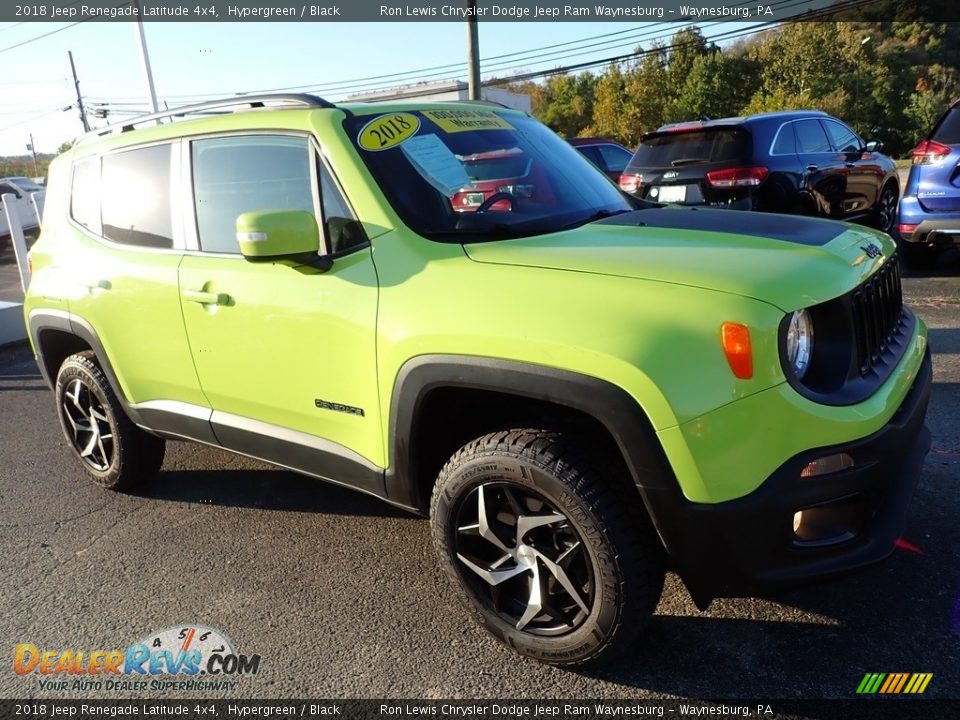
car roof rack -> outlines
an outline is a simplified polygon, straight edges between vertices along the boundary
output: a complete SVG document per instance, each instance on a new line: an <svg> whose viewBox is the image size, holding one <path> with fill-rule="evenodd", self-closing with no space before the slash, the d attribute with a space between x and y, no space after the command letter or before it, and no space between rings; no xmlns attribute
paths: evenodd
<svg viewBox="0 0 960 720"><path fill-rule="evenodd" d="M160 112L139 116L90 131L79 138L77 144L100 137L132 131L138 126L148 123L191 115L210 114L214 111L245 106L248 111L267 107L267 103L298 106L309 108L336 108L334 104L318 96L307 94L276 94L241 95L213 100L195 104L181 106Z"/></svg>
<svg viewBox="0 0 960 720"><path fill-rule="evenodd" d="M453 101L456 102L468 103L495 106L507 109L513 109L507 105L503 103L491 100L481 99L477 100L465 99L461 99L459 98Z"/></svg>

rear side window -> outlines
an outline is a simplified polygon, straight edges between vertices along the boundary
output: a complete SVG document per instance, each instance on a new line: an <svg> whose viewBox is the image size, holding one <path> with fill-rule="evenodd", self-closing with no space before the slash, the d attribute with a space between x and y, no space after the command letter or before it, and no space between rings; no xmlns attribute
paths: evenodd
<svg viewBox="0 0 960 720"><path fill-rule="evenodd" d="M643 139L629 166L635 168L651 168L674 167L691 164L702 164L724 162L743 162L748 159L751 149L751 141L750 134L741 128L714 128L695 131L684 131L666 132L648 136Z"/></svg>
<svg viewBox="0 0 960 720"><path fill-rule="evenodd" d="M801 153L820 153L831 152L831 144L820 122L814 118L809 120L804 120L794 123L797 139L798 151Z"/></svg>
<svg viewBox="0 0 960 720"><path fill-rule="evenodd" d="M824 124L833 143L833 147L840 152L849 153L858 152L861 148L861 142L857 135L850 129L838 122L830 121L826 121Z"/></svg>
<svg viewBox="0 0 960 720"><path fill-rule="evenodd" d="M158 145L106 155L102 158L101 197L103 236L114 242L144 247L173 248L170 191L170 145Z"/></svg>
<svg viewBox="0 0 960 720"><path fill-rule="evenodd" d="M944 115L932 131L930 139L937 142L950 145L960 144L960 108L954 106Z"/></svg>
<svg viewBox="0 0 960 720"><path fill-rule="evenodd" d="M631 158L631 154L617 146L607 144L596 147L603 161L603 165L608 171L617 172L622 172Z"/></svg>
<svg viewBox="0 0 960 720"><path fill-rule="evenodd" d="M100 157L92 157L80 161L74 164L71 183L71 201L70 212L73 220L94 234L101 235L100 208Z"/></svg>
<svg viewBox="0 0 960 720"><path fill-rule="evenodd" d="M795 154L797 150L796 140L793 123L785 123L779 130L772 149L772 153L776 155L782 155Z"/></svg>
<svg viewBox="0 0 960 720"><path fill-rule="evenodd" d="M194 141L192 147L193 184L199 242L202 251L218 253L240 253L236 236L236 218L246 212L268 210L302 210L315 214L311 167L312 151L306 138L258 135L254 136L218 138Z"/></svg>

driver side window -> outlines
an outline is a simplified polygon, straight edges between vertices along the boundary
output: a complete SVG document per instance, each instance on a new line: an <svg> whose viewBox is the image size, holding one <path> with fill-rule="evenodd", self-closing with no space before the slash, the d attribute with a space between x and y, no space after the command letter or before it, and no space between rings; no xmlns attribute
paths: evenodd
<svg viewBox="0 0 960 720"><path fill-rule="evenodd" d="M853 153L858 152L862 149L863 145L859 137L850 129L836 121L826 121L824 124L826 127L832 143L835 149L840 152L847 153Z"/></svg>
<svg viewBox="0 0 960 720"><path fill-rule="evenodd" d="M202 251L216 253L240 253L236 237L236 218L246 212L268 210L303 210L316 215L311 165L313 152L307 137L287 136L252 135L213 138L193 141L191 150L192 156L193 188L199 244Z"/></svg>

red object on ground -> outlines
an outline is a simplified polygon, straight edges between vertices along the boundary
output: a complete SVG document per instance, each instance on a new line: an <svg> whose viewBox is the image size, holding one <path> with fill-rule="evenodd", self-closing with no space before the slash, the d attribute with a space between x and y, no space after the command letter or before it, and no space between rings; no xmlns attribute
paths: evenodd
<svg viewBox="0 0 960 720"><path fill-rule="evenodd" d="M926 555L921 549L902 538L898 538L895 544L898 548L910 551L922 555Z"/></svg>

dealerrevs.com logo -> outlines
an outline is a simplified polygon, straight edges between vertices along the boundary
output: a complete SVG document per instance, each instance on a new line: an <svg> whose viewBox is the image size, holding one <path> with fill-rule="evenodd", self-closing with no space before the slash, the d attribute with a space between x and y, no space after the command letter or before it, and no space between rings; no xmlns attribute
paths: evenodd
<svg viewBox="0 0 960 720"><path fill-rule="evenodd" d="M181 625L151 633L122 650L42 649L31 643L21 643L14 648L13 671L20 676L38 675L39 689L47 691L233 690L238 684L237 677L257 675L261 658L259 654L240 654L227 636L218 630L198 625Z"/></svg>

